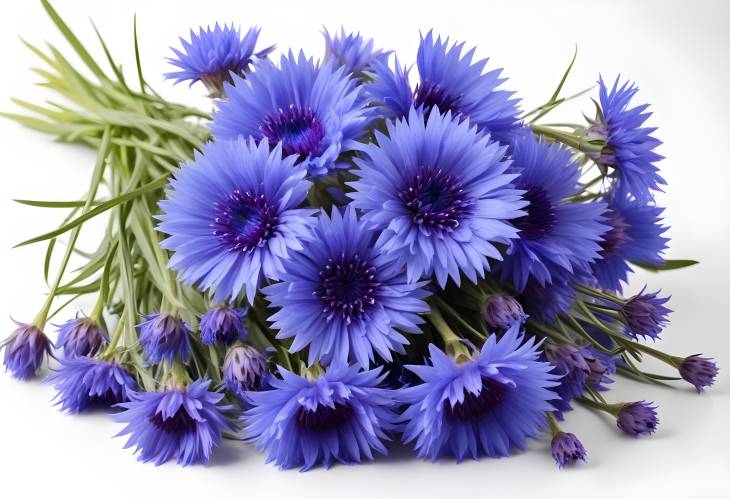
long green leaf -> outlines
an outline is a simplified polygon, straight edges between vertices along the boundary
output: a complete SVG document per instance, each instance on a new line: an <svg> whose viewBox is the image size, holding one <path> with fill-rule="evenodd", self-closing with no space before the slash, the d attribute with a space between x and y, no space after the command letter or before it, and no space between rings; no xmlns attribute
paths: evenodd
<svg viewBox="0 0 730 499"><path fill-rule="evenodd" d="M637 266L645 270L653 272L657 272L671 270L675 270L692 266L698 264L699 262L695 260L683 259L678 259L676 260L665 260L664 265L656 265L649 263L633 263Z"/></svg>

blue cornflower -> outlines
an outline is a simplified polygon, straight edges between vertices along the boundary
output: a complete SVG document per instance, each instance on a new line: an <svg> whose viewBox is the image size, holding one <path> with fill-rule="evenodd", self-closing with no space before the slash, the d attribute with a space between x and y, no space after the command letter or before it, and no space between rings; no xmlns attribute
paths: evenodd
<svg viewBox="0 0 730 499"><path fill-rule="evenodd" d="M95 321L89 318L76 318L70 320L59 326L58 335L55 345L55 349L63 349L65 357L86 356L93 356L101 347L105 343L109 341L108 333Z"/></svg>
<svg viewBox="0 0 730 499"><path fill-rule="evenodd" d="M378 231L357 218L355 209L349 206L342 215L337 208L333 208L331 218L323 210L313 231L313 239L305 244L304 250L293 255L284 265L285 270L280 277L281 281L263 289L272 306L281 309L269 318L273 323L272 328L280 330L276 338L294 338L289 351L296 352L308 346L309 365L322 359L323 363L355 361L366 367L373 361L375 351L386 360L391 360L391 351L404 352L403 345L409 342L396 328L412 333L420 333L418 325L424 321L417 314L428 312L430 306L423 300L430 294L422 288L424 282L408 283L401 266L382 256L375 247Z"/></svg>
<svg viewBox="0 0 730 499"><path fill-rule="evenodd" d="M347 33L342 26L340 32L332 36L325 28L322 33L325 39L325 62L332 60L337 67L345 67L347 73L358 75L369 69L374 62L379 61L387 61L390 51L374 50L374 41L371 39L366 40L358 33Z"/></svg>
<svg viewBox="0 0 730 499"><path fill-rule="evenodd" d="M0 349L5 348L3 362L6 372L10 371L12 377L22 380L26 380L35 376L46 355L51 354L51 343L47 336L37 326L13 321L18 326L9 337L0 343Z"/></svg>
<svg viewBox="0 0 730 499"><path fill-rule="evenodd" d="M652 191L661 190L660 186L666 184L654 163L664 158L653 150L662 143L651 135L657 129L643 126L644 122L652 115L646 111L648 103L631 108L627 107L638 89L634 84L626 81L619 88L619 78L617 76L610 93L602 78L599 78L599 91L600 107L597 103L597 115L587 133L592 139L605 140L605 146L598 152L589 154L602 168L612 168L609 176L615 180L615 191L621 197L632 196L642 202L652 199Z"/></svg>
<svg viewBox="0 0 730 499"><path fill-rule="evenodd" d="M669 301L669 297L659 297L657 292L645 293L645 286L638 294L630 298L620 306L619 313L625 325L624 330L625 333L635 339L639 337L648 337L654 340L658 339L661 332L669 321L668 316L671 310L664 305Z"/></svg>
<svg viewBox="0 0 730 499"><path fill-rule="evenodd" d="M573 162L571 152L557 144L549 144L527 136L515 141L511 156L513 163L509 170L521 174L514 182L514 186L524 191L523 197L529 202L525 215L511 221L520 230L519 239L512 240L500 268L501 280L512 281L518 292L524 290L530 277L542 286L552 282L553 276L566 271L572 275L575 269L588 269L590 263L599 258L601 236L610 228L604 222L605 203L576 203L565 200L579 192L580 168Z"/></svg>
<svg viewBox="0 0 730 499"><path fill-rule="evenodd" d="M281 469L299 467L304 471L318 464L330 467L335 461L347 464L358 463L364 458L373 459L373 450L387 454L383 441L390 440L388 433L396 429L395 403L391 391L376 387L381 380L379 368L367 371L359 371L357 367L338 366L330 368L322 375L315 378L299 376L279 366L280 379L271 377L271 390L247 393L253 406L244 413L243 419L248 437L259 450L268 452L267 462L273 462Z"/></svg>
<svg viewBox="0 0 730 499"><path fill-rule="evenodd" d="M440 36L434 40L433 34L430 30L425 37L421 37L417 58L419 81L413 94L413 103L427 114L436 107L443 113L450 111L452 115L461 119L466 118L481 131L490 133L492 138L504 143L508 142L519 127L517 100L512 98L513 92L497 89L507 78L500 78L501 69L482 73L488 59L473 62L475 47L463 54L464 43L454 44L449 48L449 39L442 40ZM376 84L382 85L374 92L370 86L370 93L381 94L374 104L388 102L397 103L401 109L405 102L404 89L408 87L406 78L400 70L396 60L396 77L387 71L387 66L376 67L375 76ZM391 96L382 91L392 90ZM381 77L385 78L383 84L379 81Z"/></svg>
<svg viewBox="0 0 730 499"><path fill-rule="evenodd" d="M222 368L223 378L227 388L241 398L245 398L245 392L259 390L262 386L263 377L268 373L267 359L263 354L251 346L241 343L230 348L226 354Z"/></svg>
<svg viewBox="0 0 730 499"><path fill-rule="evenodd" d="M620 406L617 413L617 426L625 433L632 436L637 436L649 435L655 432L659 422L656 411L656 407L644 401L627 403Z"/></svg>
<svg viewBox="0 0 730 499"><path fill-rule="evenodd" d="M490 268L487 258L502 259L494 243L506 243L517 236L517 230L507 221L525 213L519 210L526 204L510 183L517 175L504 173L510 162L503 160L505 149L477 132L468 121L454 121L450 113L432 112L426 122L422 114L412 108L407 120L387 123L388 136L375 132L376 142L364 147L367 158L354 160L359 168L352 171L359 179L349 184L356 192L349 193L353 206L364 211L364 220L383 232L376 243L382 253L407 269L407 277L410 282L434 275L442 288L450 277L459 286L462 272L473 282Z"/></svg>
<svg viewBox="0 0 730 499"><path fill-rule="evenodd" d="M255 53L255 48L260 30L256 27L250 28L242 37L239 29L226 25L221 28L217 22L214 28L200 28L198 34L190 30L190 42L181 37L182 51L172 47L176 57L166 59L180 70L164 74L167 79L175 79L175 83L190 81L190 85L198 81L202 81L210 92L211 97L222 97L224 82L233 83L232 75L243 77L249 70L256 59L264 59L274 48L273 45Z"/></svg>
<svg viewBox="0 0 730 499"><path fill-rule="evenodd" d="M516 322L523 324L528 317L525 313L521 304L514 298L507 295L495 294L488 297L484 302L481 309L481 314L487 326L492 330L503 330L508 328Z"/></svg>
<svg viewBox="0 0 730 499"><path fill-rule="evenodd" d="M161 392L129 392L130 401L118 404L124 411L113 416L114 421L126 423L126 427L115 436L129 435L125 448L136 446L135 453L139 452L138 460L145 462L153 461L157 466L175 458L178 464L185 466L192 464L208 464L212 449L221 443L221 432L233 430L233 426L225 414L231 407L219 404L223 397L222 393L209 391L210 380L197 380L185 388L171 388Z"/></svg>
<svg viewBox="0 0 730 499"><path fill-rule="evenodd" d="M281 260L288 258L290 251L302 249L301 241L308 236L311 215L315 210L298 208L305 200L311 183L303 179L307 171L294 165L295 157L281 158L281 144L270 151L266 138L256 145L252 139L247 142L241 138L234 141L218 141L207 144L202 154L196 154L195 161L186 164L176 172L167 194L168 199L159 202L163 212L158 230L171 235L161 243L163 247L174 252L169 265L180 272L178 278L189 284L198 283L201 290L213 290L215 302L236 298L243 290L251 304L263 277L275 279L281 270Z"/></svg>
<svg viewBox="0 0 730 499"><path fill-rule="evenodd" d="M235 308L226 304L222 304L210 308L201 318L200 323L200 332L201 342L206 345L217 344L231 345L238 340L246 340L248 333L244 320L249 308Z"/></svg>
<svg viewBox="0 0 730 499"><path fill-rule="evenodd" d="M470 359L459 358L458 362L431 344L429 348L432 365L408 366L423 380L422 384L399 390L399 399L408 406L402 416L405 425L403 439L406 443L414 441L419 457L429 457L434 460L443 455L450 455L460 461L467 457L477 458L481 455L496 457L509 455L512 448L525 448L527 437L536 438L546 425L545 411L551 410L550 400L557 397L550 388L557 385L558 376L549 372L554 368L549 363L540 361L534 338L526 341L520 333L520 324L514 324L498 341L495 334L489 337L480 352Z"/></svg>
<svg viewBox="0 0 730 499"><path fill-rule="evenodd" d="M661 236L668 228L660 224L663 209L624 197L613 196L608 200L607 222L611 228L604 234L600 252L601 258L593 262L591 267L592 273L599 287L612 291L621 291L623 282L627 282L628 273L632 271L628 263L642 263L660 266L665 262L661 255L667 247L668 238Z"/></svg>
<svg viewBox="0 0 730 499"><path fill-rule="evenodd" d="M285 156L294 155L306 168L310 175L319 177L325 175L332 169L346 166L337 160L344 153L359 149L362 145L358 140L366 134L369 118L359 89L347 74L345 68L338 68L331 62L318 66L300 52L297 58L291 51L288 56L282 56L279 67L268 61L258 64L255 72L249 75L246 80L233 76L235 86L226 85L227 99L217 103L218 111L214 113L211 130L215 140L253 137L258 142L266 138L271 145L280 144Z"/></svg>
<svg viewBox="0 0 730 499"><path fill-rule="evenodd" d="M73 414L81 412L91 405L98 405L108 406L127 401L129 393L137 389L137 383L125 368L114 362L82 356L60 359L60 367L53 372L48 381L54 385L56 390L56 405L61 405L61 411L65 411Z"/></svg>
<svg viewBox="0 0 730 499"><path fill-rule="evenodd" d="M559 432L553 436L551 443L551 452L552 456L561 470L567 465L575 464L579 459L585 463L587 455L586 450L578 438L573 433Z"/></svg>
<svg viewBox="0 0 730 499"><path fill-rule="evenodd" d="M387 60L377 60L372 62L369 75L372 81L364 86L364 91L368 100L374 107L377 116L390 119L396 119L408 116L410 110L413 105L414 97L409 81L409 70L405 66L401 66L396 55L394 62L394 69L390 68Z"/></svg>
<svg viewBox="0 0 730 499"><path fill-rule="evenodd" d="M710 358L702 357L701 354L694 354L683 359L679 358L674 359L679 363L678 369L682 378L693 385L698 393L701 393L705 387L712 386L719 371L717 364Z"/></svg>
<svg viewBox="0 0 730 499"><path fill-rule="evenodd" d="M165 361L171 363L176 359L186 362L191 355L190 336L191 332L188 324L176 316L165 313L154 313L146 316L144 321L138 325L140 330L139 341L148 360L155 364Z"/></svg>

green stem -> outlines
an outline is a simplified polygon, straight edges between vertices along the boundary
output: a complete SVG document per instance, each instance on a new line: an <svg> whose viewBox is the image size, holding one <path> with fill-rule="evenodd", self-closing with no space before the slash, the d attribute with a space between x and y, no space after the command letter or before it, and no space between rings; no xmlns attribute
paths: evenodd
<svg viewBox="0 0 730 499"><path fill-rule="evenodd" d="M576 149L580 149L581 143L581 139L572 134L541 125L532 125L531 128L537 134L547 137Z"/></svg>
<svg viewBox="0 0 730 499"><path fill-rule="evenodd" d="M109 344L105 350L99 355L99 358L104 359L109 359L114 353L124 332L124 323L126 318L126 314L122 313L114 331L112 335L111 340Z"/></svg>
<svg viewBox="0 0 730 499"><path fill-rule="evenodd" d="M461 338L449 327L437 306L432 306L430 314L427 317L441 337L444 342L445 350L456 359L462 358L469 358L469 352L467 348L463 343Z"/></svg>
<svg viewBox="0 0 730 499"><path fill-rule="evenodd" d="M466 320L462 318L460 314L454 310L451 306L438 296L433 296L432 300L443 310L445 311L452 317L461 325L478 341L483 342L486 338L486 336L471 326Z"/></svg>
<svg viewBox="0 0 730 499"><path fill-rule="evenodd" d="M547 412L546 415L548 422L551 435L554 438L557 434L562 433L562 431L553 412Z"/></svg>

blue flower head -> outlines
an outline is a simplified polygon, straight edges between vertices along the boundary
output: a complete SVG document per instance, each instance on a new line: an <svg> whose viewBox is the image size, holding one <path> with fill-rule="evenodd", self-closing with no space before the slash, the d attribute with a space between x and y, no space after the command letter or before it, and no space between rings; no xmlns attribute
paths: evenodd
<svg viewBox="0 0 730 499"><path fill-rule="evenodd" d="M223 378L227 388L238 396L244 399L246 391L255 391L261 389L264 376L268 373L267 359L263 354L251 346L241 343L231 347L226 354L222 368Z"/></svg>
<svg viewBox="0 0 730 499"><path fill-rule="evenodd" d="M408 116L414 100L413 93L409 81L409 71L405 66L401 66L396 55L393 70L388 64L387 59L373 61L368 75L372 81L364 86L364 91L368 100L376 108L376 115L383 118L396 119Z"/></svg>
<svg viewBox="0 0 730 499"><path fill-rule="evenodd" d="M662 143L651 135L657 128L642 126L652 113L646 112L648 103L629 108L630 101L639 90L635 85L627 81L619 86L619 76L609 91L602 78L599 78L599 93L600 105L597 104L597 115L587 133L590 137L605 142L605 146L597 153L589 154L600 166L611 169L610 175L615 181L615 192L622 197L632 196L642 202L652 200L652 191L662 190L660 186L666 184L665 180L661 177L655 163L664 158L653 150Z"/></svg>
<svg viewBox="0 0 730 499"><path fill-rule="evenodd" d="M365 158L355 160L358 168L352 172L360 179L350 183L355 192L350 193L353 206L364 211L363 219L382 233L377 242L380 251L406 269L409 282L434 275L442 288L450 277L459 286L462 273L474 282L490 268L487 258L502 259L494 243L505 243L517 237L517 230L508 221L524 214L520 209L526 204L511 183L517 175L504 173L510 162L503 159L505 149L478 132L468 121L457 121L448 113L431 112L427 122L421 113L412 109L407 120L387 123L388 136L376 131L376 142L364 147Z"/></svg>
<svg viewBox="0 0 730 499"><path fill-rule="evenodd" d="M342 154L359 149L362 145L357 141L365 135L369 120L359 89L349 77L345 68L338 68L331 62L317 65L301 53L297 56L290 52L288 56L282 56L279 67L268 61L261 62L245 80L234 75L234 86L226 85L227 99L219 102L211 124L212 134L216 140L252 137L257 142L267 139L272 147L278 143L286 156L294 156L312 176L324 176L332 169L345 166L339 159Z"/></svg>
<svg viewBox="0 0 730 499"><path fill-rule="evenodd" d="M74 414L79 413L92 405L110 406L128 400L129 393L137 389L137 383L125 368L114 362L82 356L59 359L60 367L53 372L48 381L54 385L57 393L55 398L62 411Z"/></svg>
<svg viewBox="0 0 730 499"><path fill-rule="evenodd" d="M210 381L197 380L185 388L173 388L160 392L130 392L130 401L118 404L124 411L112 416L115 421L126 424L125 428L115 436L130 435L124 448L135 447L135 453L139 452L138 460L144 462L154 462L157 466L174 459L179 464L185 466L192 464L208 464L213 448L220 445L223 431L231 431L233 426L225 414L231 407L220 405L223 394L209 390Z"/></svg>
<svg viewBox="0 0 730 499"><path fill-rule="evenodd" d="M288 258L291 251L303 249L301 243L308 235L312 209L299 208L306 198L311 183L304 179L307 171L294 165L295 157L282 158L281 144L270 150L266 138L258 144L241 138L231 141L218 141L207 144L202 154L197 154L195 160L182 166L171 181L166 200L159 202L163 212L157 229L171 236L162 242L163 247L174 252L169 265L179 272L178 278L191 285L198 284L201 290L212 290L215 302L236 299L243 291L251 304L263 277L275 279L282 270L281 261Z"/></svg>
<svg viewBox="0 0 730 499"><path fill-rule="evenodd" d="M191 332L188 324L176 316L165 313L156 313L145 316L143 323L138 325L140 330L139 341L148 360L152 363L157 364L166 361L171 364L176 358L186 363L191 354L190 337Z"/></svg>
<svg viewBox="0 0 730 499"><path fill-rule="evenodd" d="M551 373L553 366L539 360L538 346L533 339L525 341L520 331L520 324L515 324L498 341L495 334L490 336L479 353L470 359L457 361L433 345L429 346L431 365L408 366L423 380L422 384L400 390L397 396L407 406L401 418L405 423L403 442L414 442L419 456L435 460L443 455L450 455L460 461L467 457L475 459L482 455L493 457L508 456L513 448L525 449L527 437L536 438L546 426L545 411L551 410L550 400L556 397L551 388L557 385L558 376Z"/></svg>
<svg viewBox="0 0 730 499"><path fill-rule="evenodd" d="M244 340L248 337L248 332L244 323L244 319L248 311L248 308L235 308L226 304L222 304L210 308L201 318L200 323L200 332L201 342L206 345L218 344L229 345L233 344L236 340Z"/></svg>
<svg viewBox="0 0 730 499"><path fill-rule="evenodd" d="M348 464L359 463L363 458L372 459L374 450L387 455L384 441L390 440L389 433L396 429L395 403L391 391L377 387L381 379L379 368L368 371L359 371L357 367L331 367L322 375L313 379L297 375L279 367L280 378L271 378L271 390L249 393L253 407L245 412L243 418L246 434L259 450L268 452L267 462L273 462L282 469L300 467L303 472L319 464L329 467L336 462Z"/></svg>
<svg viewBox="0 0 730 499"><path fill-rule="evenodd" d="M635 339L641 338L650 338L654 340L658 339L661 332L669 321L668 316L671 310L665 306L669 299L668 297L662 297L658 296L658 292L648 293L644 293L646 286L638 294L628 299L619 309L620 316L625 325L624 329L624 333Z"/></svg>
<svg viewBox="0 0 730 499"><path fill-rule="evenodd" d="M59 326L58 335L55 345L55 349L63 349L65 357L86 356L93 356L101 347L105 343L109 341L107 333L96 321L88 318L76 318L67 321L63 324Z"/></svg>
<svg viewBox="0 0 730 499"><path fill-rule="evenodd" d="M332 35L325 28L322 33L325 39L325 62L332 60L337 67L344 67L348 73L358 75L369 69L374 62L379 61L386 61L391 51L374 50L374 41L371 39L366 40L358 33L347 33L342 26L339 33Z"/></svg>
<svg viewBox="0 0 730 499"><path fill-rule="evenodd" d="M30 379L36 375L45 357L51 353L51 343L47 336L40 329L33 325L13 321L18 326L9 337L0 343L0 349L5 348L3 360L6 372L10 371L12 377L22 380Z"/></svg>
<svg viewBox="0 0 730 499"><path fill-rule="evenodd" d="M273 45L255 53L255 48L259 34L259 29L255 27L250 28L242 37L239 29L226 25L221 28L217 22L214 28L200 28L197 34L191 29L189 42L181 37L182 51L172 47L175 57L166 59L179 70L165 74L166 79L175 79L175 83L189 81L191 85L198 81L202 81L209 91L212 97L221 97L223 93L223 86L224 82L232 83L232 74L243 78L256 59L264 59L274 48Z"/></svg>
<svg viewBox="0 0 730 499"><path fill-rule="evenodd" d="M523 197L529 202L525 215L511 221L520 231L519 238L512 241L500 269L501 280L511 280L518 292L524 290L530 277L543 286L552 282L553 276L567 272L573 275L574 269L588 270L590 263L599 258L601 236L609 229L604 222L605 203L575 203L564 200L580 191L580 168L571 160L571 152L557 144L549 144L527 136L515 141L511 156L513 163L509 170L520 174L513 184L524 191Z"/></svg>
<svg viewBox="0 0 730 499"><path fill-rule="evenodd" d="M599 287L612 291L621 291L623 282L627 282L628 273L633 272L628 263L641 263L661 266L664 262L662 255L667 246L669 239L662 236L668 228L660 224L663 208L650 205L626 197L612 196L608 202L607 221L610 227L599 244L601 258L592 263L592 273Z"/></svg>
<svg viewBox="0 0 730 499"><path fill-rule="evenodd" d="M420 333L418 325L424 321L417 314L428 312L429 308L424 300L428 293L422 289L423 282L408 283L401 266L390 259L383 258L375 247L378 231L358 219L354 208L348 206L343 215L334 207L331 217L322 211L313 232L313 239L305 244L304 250L295 254L285 263L281 281L264 289L267 299L280 310L270 317L273 329L279 329L278 338L294 338L290 350L296 352L309 345L309 365L322 359L322 363L355 361L364 367L372 363L375 352L385 359L391 360L391 351L404 352L403 345L409 343L397 329L413 333Z"/></svg>
<svg viewBox="0 0 730 499"><path fill-rule="evenodd" d="M574 464L579 460L585 462L587 454L586 450L578 438L573 433L559 432L553 436L551 443L551 452L552 456L561 470L566 466Z"/></svg>

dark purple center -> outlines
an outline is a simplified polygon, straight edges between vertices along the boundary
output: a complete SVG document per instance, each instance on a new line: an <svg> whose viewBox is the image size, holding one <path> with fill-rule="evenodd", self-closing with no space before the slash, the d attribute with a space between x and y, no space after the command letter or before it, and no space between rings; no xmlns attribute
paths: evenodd
<svg viewBox="0 0 730 499"><path fill-rule="evenodd" d="M415 96L415 103L416 107L423 106L427 114L430 113L431 109L436 106L443 115L450 110L454 116L460 112L459 105L461 100L461 96L453 96L448 93L444 87L426 80L422 82L416 87Z"/></svg>
<svg viewBox="0 0 730 499"><path fill-rule="evenodd" d="M481 418L500 406L508 389L507 385L483 376L482 381L482 388L479 394L474 394L468 391L464 391L464 398L463 402L457 402L453 407L448 399L444 401L445 416L449 419L460 421L469 421Z"/></svg>
<svg viewBox="0 0 730 499"><path fill-rule="evenodd" d="M520 238L525 239L535 240L539 239L551 231L557 220L555 208L547 192L543 188L530 186L522 197L530 203L525 209L527 214L517 219L513 220L513 224L520 230Z"/></svg>
<svg viewBox="0 0 730 499"><path fill-rule="evenodd" d="M319 274L320 280L319 286L313 294L321 299L324 305L323 311L328 315L326 320L330 320L338 313L348 324L353 320L361 319L370 306L375 304L375 294L379 285L375 277L375 269L368 260L363 259L357 254L352 256L342 255L336 259L330 258L324 268Z"/></svg>
<svg viewBox="0 0 730 499"><path fill-rule="evenodd" d="M236 189L225 199L215 204L216 217L212 226L214 235L218 236L231 251L246 252L264 244L265 242L274 232L278 221L278 212L276 207L268 204L263 194L257 195L249 191L244 192Z"/></svg>
<svg viewBox="0 0 730 499"><path fill-rule="evenodd" d="M457 177L447 174L441 169L423 169L420 174L412 178L409 184L400 191L399 198L413 215L413 222L426 228L433 229L451 231L457 228L464 216L469 215L471 203L467 198L461 182Z"/></svg>
<svg viewBox="0 0 730 499"><path fill-rule="evenodd" d="M292 104L286 108L281 108L267 114L259 128L264 136L268 138L270 144L274 145L280 142L286 155L297 154L304 157L315 152L325 134L324 126L313 109L308 107L304 108Z"/></svg>
<svg viewBox="0 0 730 499"><path fill-rule="evenodd" d="M348 402L341 403L337 402L331 407L320 405L313 411L309 410L304 407L299 407L296 418L296 425L302 430L314 432L320 432L339 429L353 416L354 412L351 406Z"/></svg>
<svg viewBox="0 0 730 499"><path fill-rule="evenodd" d="M608 214L608 221L610 228L603 236L604 240L599 243L601 248L599 253L603 258L613 255L617 253L623 245L629 238L628 233L629 226L619 214L613 210L610 210Z"/></svg>
<svg viewBox="0 0 730 499"><path fill-rule="evenodd" d="M190 416L185 408L181 405L173 416L165 419L161 412L157 412L148 419L152 422L154 426L167 433L190 433L194 431L196 427L196 421Z"/></svg>

